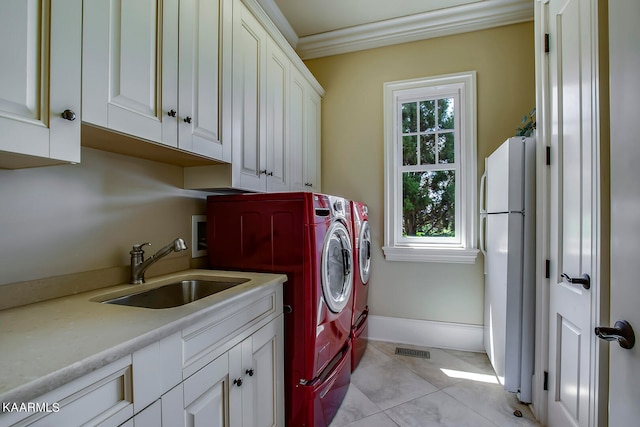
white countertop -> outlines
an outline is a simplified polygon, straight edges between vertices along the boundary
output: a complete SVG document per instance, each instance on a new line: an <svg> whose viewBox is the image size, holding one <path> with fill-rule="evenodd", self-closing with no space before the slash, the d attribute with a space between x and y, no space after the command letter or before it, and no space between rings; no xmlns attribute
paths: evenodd
<svg viewBox="0 0 640 427"><path fill-rule="evenodd" d="M287 280L285 275L211 270L187 270L150 279L143 285L120 285L0 311L0 402L28 402L53 389L163 338L205 317L214 310L270 286L277 286ZM185 278L205 279L212 276L221 277L243 277L250 280L227 290L179 307L160 309L153 309L107 304L91 301L99 296L129 289L139 291Z"/></svg>

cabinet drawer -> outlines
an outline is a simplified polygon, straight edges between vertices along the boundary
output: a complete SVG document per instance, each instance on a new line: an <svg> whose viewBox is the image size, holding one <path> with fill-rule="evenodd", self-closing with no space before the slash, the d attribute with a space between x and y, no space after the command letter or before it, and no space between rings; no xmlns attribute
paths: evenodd
<svg viewBox="0 0 640 427"><path fill-rule="evenodd" d="M127 356L39 397L32 402L25 402L24 405L40 405L29 413L22 411L6 412L0 416L0 426L30 426L34 427L55 426L80 426L87 425L118 426L134 414L133 402L132 365L132 356ZM24 402L17 402L18 407Z"/></svg>
<svg viewBox="0 0 640 427"><path fill-rule="evenodd" d="M242 340L251 333L268 322L282 312L282 294L280 289L276 290L272 289L269 293L243 302L231 304L210 317L183 330L183 379L191 375L234 345Z"/></svg>

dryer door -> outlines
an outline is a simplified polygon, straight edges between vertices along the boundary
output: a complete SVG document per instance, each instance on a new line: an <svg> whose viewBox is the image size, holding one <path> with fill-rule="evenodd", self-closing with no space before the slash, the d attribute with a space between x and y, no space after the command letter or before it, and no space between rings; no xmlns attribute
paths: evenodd
<svg viewBox="0 0 640 427"><path fill-rule="evenodd" d="M368 221L364 220L362 224L359 239L358 260L360 277L363 284L367 284L369 278L371 263L371 236Z"/></svg>
<svg viewBox="0 0 640 427"><path fill-rule="evenodd" d="M352 288L353 279L352 264L352 246L350 237L346 227L340 221L335 221L329 229L325 237L322 258L322 288L325 301L330 310L338 314L348 303Z"/></svg>

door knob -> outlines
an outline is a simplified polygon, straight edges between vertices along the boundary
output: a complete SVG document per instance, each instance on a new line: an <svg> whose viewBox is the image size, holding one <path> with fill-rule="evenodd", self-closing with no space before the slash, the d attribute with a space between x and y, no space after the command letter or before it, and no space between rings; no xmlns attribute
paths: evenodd
<svg viewBox="0 0 640 427"><path fill-rule="evenodd" d="M635 336L632 326L625 320L620 320L615 323L614 328L608 327L596 327L594 332L598 338L608 341L617 341L620 346L625 349L632 349L635 343Z"/></svg>
<svg viewBox="0 0 640 427"><path fill-rule="evenodd" d="M61 115L62 118L69 121L73 121L76 119L76 115L74 111L72 110L67 109L66 111L65 109Z"/></svg>
<svg viewBox="0 0 640 427"><path fill-rule="evenodd" d="M569 283L572 284L577 284L582 285L584 289L590 289L590 277L588 274L584 274L580 277L571 277L565 273L564 273L560 276Z"/></svg>

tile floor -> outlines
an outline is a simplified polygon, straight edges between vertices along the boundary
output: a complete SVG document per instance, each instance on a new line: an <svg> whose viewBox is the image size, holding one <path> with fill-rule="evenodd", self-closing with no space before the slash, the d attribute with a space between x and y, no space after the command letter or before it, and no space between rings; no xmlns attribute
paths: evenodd
<svg viewBox="0 0 640 427"><path fill-rule="evenodd" d="M428 427L432 426L477 427L539 426L527 405L520 404L515 395L504 391L497 381L486 354L428 348L423 348L409 345L370 341L365 354L358 367L352 374L350 387L344 400L330 427ZM396 355L395 347L426 350L430 353L430 359ZM516 409L522 413L522 418L514 415Z"/></svg>

